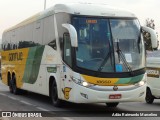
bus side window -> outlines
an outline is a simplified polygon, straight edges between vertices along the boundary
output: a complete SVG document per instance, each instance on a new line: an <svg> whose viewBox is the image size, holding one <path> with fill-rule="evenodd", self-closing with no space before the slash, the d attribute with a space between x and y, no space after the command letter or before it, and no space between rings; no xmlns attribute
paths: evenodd
<svg viewBox="0 0 160 120"><path fill-rule="evenodd" d="M63 59L67 65L68 64L71 68L72 66L72 59L71 48L71 44L70 37L68 33L64 33L63 38L64 45L63 48Z"/></svg>

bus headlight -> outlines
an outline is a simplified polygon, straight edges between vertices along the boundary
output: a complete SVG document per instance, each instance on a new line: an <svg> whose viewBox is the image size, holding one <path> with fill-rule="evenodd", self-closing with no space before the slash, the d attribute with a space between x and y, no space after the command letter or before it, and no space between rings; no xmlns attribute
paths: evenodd
<svg viewBox="0 0 160 120"><path fill-rule="evenodd" d="M75 83L85 87L90 87L94 85L92 84L91 84L85 81L72 77L72 81L75 82Z"/></svg>
<svg viewBox="0 0 160 120"><path fill-rule="evenodd" d="M147 82L145 81L141 81L137 83L136 82L135 86L142 86Z"/></svg>
<svg viewBox="0 0 160 120"><path fill-rule="evenodd" d="M86 82L82 82L82 84L85 88L86 87L90 85Z"/></svg>
<svg viewBox="0 0 160 120"><path fill-rule="evenodd" d="M146 78L147 80L146 74L145 74L140 82L139 82L134 85L139 86L143 86L146 82Z"/></svg>
<svg viewBox="0 0 160 120"><path fill-rule="evenodd" d="M140 81L139 84L139 86L142 86L146 83L144 81Z"/></svg>

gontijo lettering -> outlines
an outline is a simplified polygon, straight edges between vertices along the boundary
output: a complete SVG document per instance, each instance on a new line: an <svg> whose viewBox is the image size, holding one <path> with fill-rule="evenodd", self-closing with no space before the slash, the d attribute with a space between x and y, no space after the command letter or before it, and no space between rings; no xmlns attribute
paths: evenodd
<svg viewBox="0 0 160 120"><path fill-rule="evenodd" d="M16 52L14 53L9 53L9 61L18 61L23 59L23 53L21 52Z"/></svg>

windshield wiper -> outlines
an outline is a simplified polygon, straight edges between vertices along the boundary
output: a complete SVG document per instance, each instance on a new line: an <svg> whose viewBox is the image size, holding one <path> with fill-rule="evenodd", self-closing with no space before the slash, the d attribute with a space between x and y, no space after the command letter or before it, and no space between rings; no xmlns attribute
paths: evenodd
<svg viewBox="0 0 160 120"><path fill-rule="evenodd" d="M99 72L104 68L103 66L105 65L109 58L111 53L113 52L110 50L105 57L103 61L98 69L98 73Z"/></svg>
<svg viewBox="0 0 160 120"><path fill-rule="evenodd" d="M116 51L118 55L119 62L120 62L120 58L121 59L126 69L130 71L128 72L131 72L133 75L133 70L132 69L128 63L126 59L119 46L119 40L117 40L117 50Z"/></svg>

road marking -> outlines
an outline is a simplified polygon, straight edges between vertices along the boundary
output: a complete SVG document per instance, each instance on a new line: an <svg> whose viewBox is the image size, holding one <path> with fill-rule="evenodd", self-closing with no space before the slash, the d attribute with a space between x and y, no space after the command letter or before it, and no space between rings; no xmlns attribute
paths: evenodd
<svg viewBox="0 0 160 120"><path fill-rule="evenodd" d="M65 120L74 120L74 119L67 117L61 117Z"/></svg>
<svg viewBox="0 0 160 120"><path fill-rule="evenodd" d="M19 101L22 103L33 106L31 103L24 101Z"/></svg>
<svg viewBox="0 0 160 120"><path fill-rule="evenodd" d="M27 105L33 106L42 111L48 111L49 113L55 115L54 111L53 113L52 111L51 113L49 112L50 110L40 107L37 106L28 102L21 100L11 96L1 93L0 94L0 95L5 96L13 100L14 100L18 101ZM7 118L2 118L2 120L9 120L9 118L5 117ZM72 120L74 119L66 118L64 119L67 120ZM2 111L1 108L0 111ZM0 120L1 120L1 119L0 118Z"/></svg>
<svg viewBox="0 0 160 120"><path fill-rule="evenodd" d="M8 96L6 94L0 93L0 95L4 96Z"/></svg>
<svg viewBox="0 0 160 120"><path fill-rule="evenodd" d="M37 107L36 107L38 109L44 111L50 111L46 109L45 108Z"/></svg>
<svg viewBox="0 0 160 120"><path fill-rule="evenodd" d="M7 97L14 100L17 100L15 97L9 96Z"/></svg>

